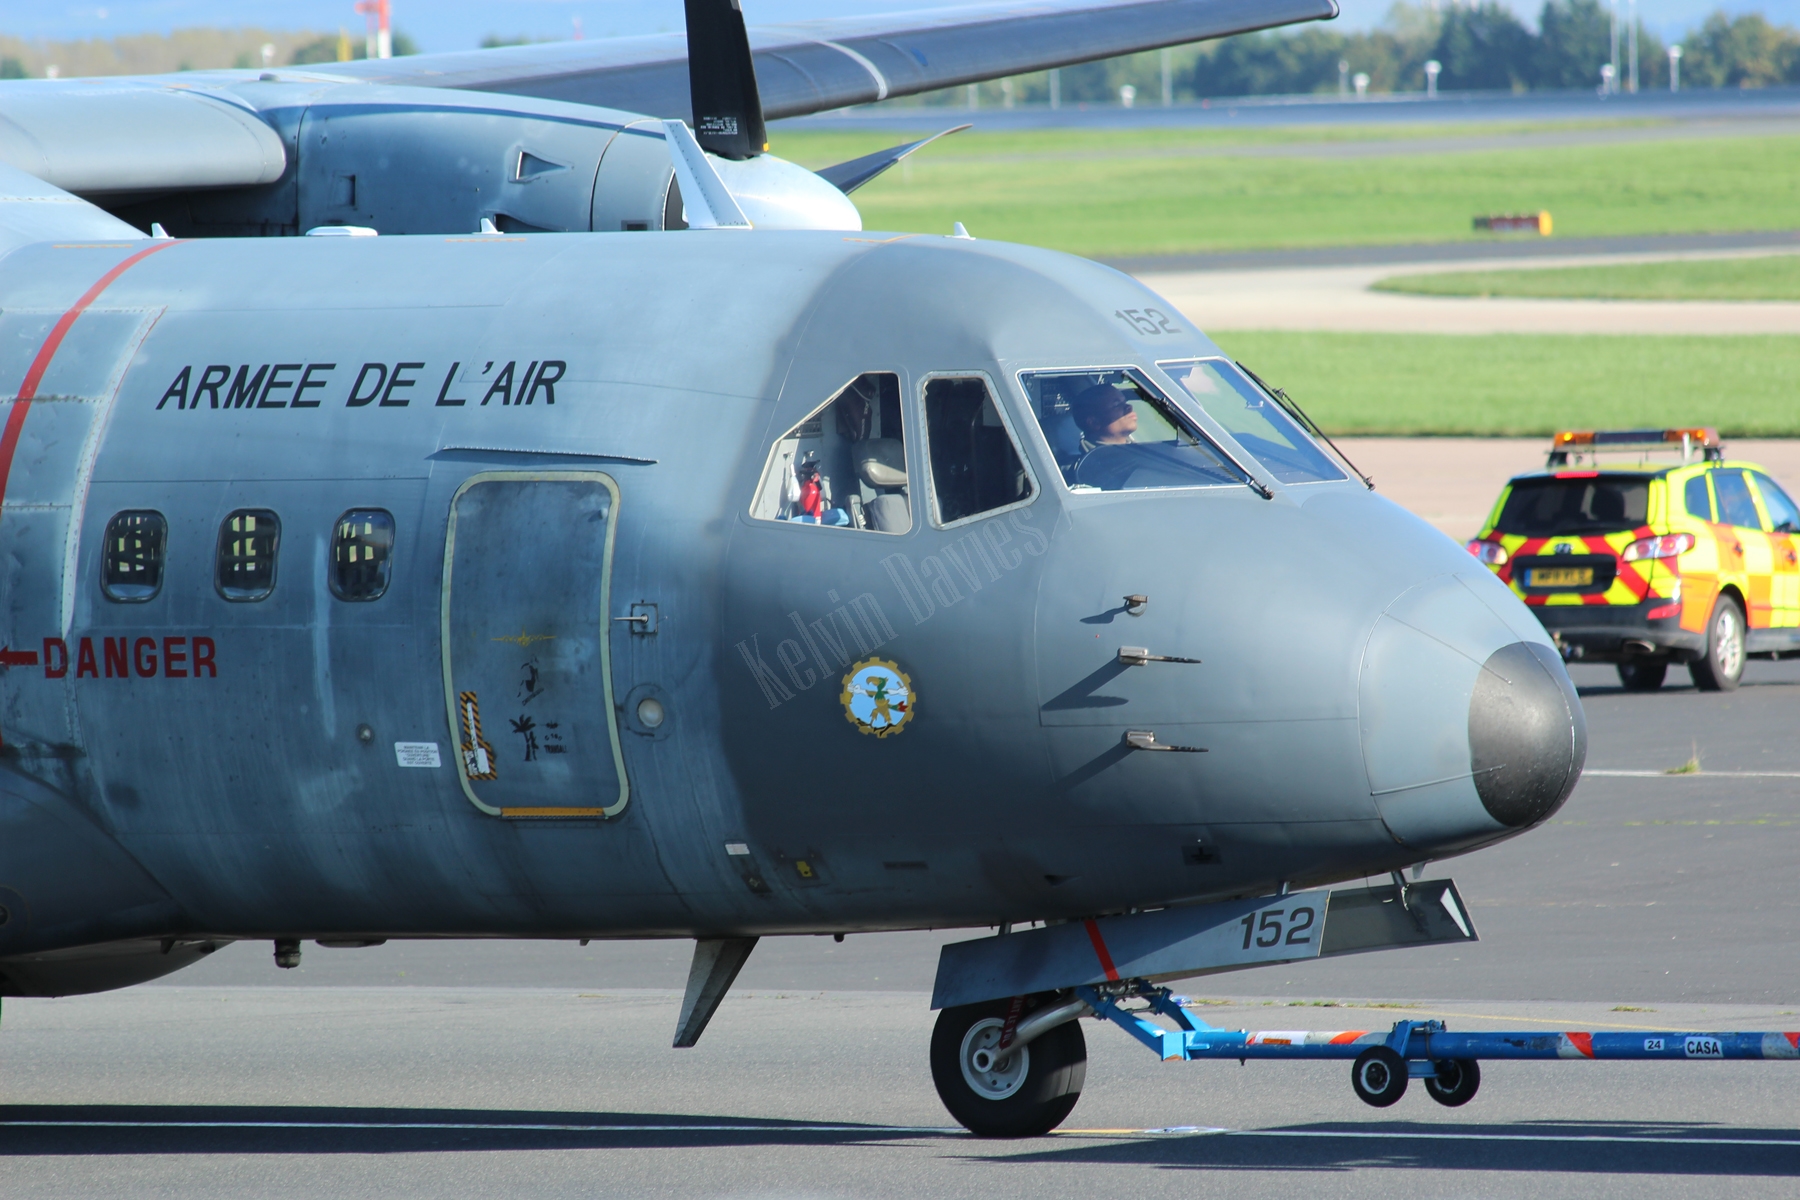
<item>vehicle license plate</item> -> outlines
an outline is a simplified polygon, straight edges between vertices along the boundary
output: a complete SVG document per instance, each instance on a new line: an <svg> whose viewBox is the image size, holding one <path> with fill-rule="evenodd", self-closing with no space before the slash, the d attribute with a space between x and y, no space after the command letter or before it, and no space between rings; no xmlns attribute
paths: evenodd
<svg viewBox="0 0 1800 1200"><path fill-rule="evenodd" d="M1534 568L1528 571L1527 585L1534 587L1575 587L1592 585L1593 579L1593 567L1558 567L1556 568Z"/></svg>

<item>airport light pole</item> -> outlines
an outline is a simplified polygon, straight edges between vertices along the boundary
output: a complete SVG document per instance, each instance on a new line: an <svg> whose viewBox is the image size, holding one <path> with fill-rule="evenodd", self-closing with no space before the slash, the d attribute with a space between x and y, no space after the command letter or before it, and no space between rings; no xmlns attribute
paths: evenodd
<svg viewBox="0 0 1800 1200"><path fill-rule="evenodd" d="M1638 26L1636 11L1637 0L1629 0L1628 43L1628 91L1635 95L1639 89Z"/></svg>
<svg viewBox="0 0 1800 1200"><path fill-rule="evenodd" d="M1060 70L1053 68L1048 72L1049 96L1049 105L1052 110L1060 109L1061 100L1060 91Z"/></svg>
<svg viewBox="0 0 1800 1200"><path fill-rule="evenodd" d="M1618 0L1610 0L1610 58L1603 76L1606 92L1610 94L1617 91L1618 67L1620 52L1620 35L1618 7Z"/></svg>
<svg viewBox="0 0 1800 1200"><path fill-rule="evenodd" d="M355 11L368 17L368 36L366 44L366 57L374 59L388 59L392 57L391 22L390 0L357 0Z"/></svg>
<svg viewBox="0 0 1800 1200"><path fill-rule="evenodd" d="M1438 78L1441 71L1441 63L1436 60L1429 60L1423 65L1426 78L1426 93L1428 98L1435 98L1437 94Z"/></svg>
<svg viewBox="0 0 1800 1200"><path fill-rule="evenodd" d="M1349 83L1349 75L1350 69L1348 61L1341 58L1338 63L1338 91L1340 96L1347 96L1350 90Z"/></svg>
<svg viewBox="0 0 1800 1200"><path fill-rule="evenodd" d="M1682 48L1680 44L1671 44L1667 51L1669 62L1669 89L1672 93L1679 91L1679 70L1682 53Z"/></svg>
<svg viewBox="0 0 1800 1200"><path fill-rule="evenodd" d="M1171 107L1173 103L1172 58L1171 49L1163 48L1160 53L1162 103L1163 107Z"/></svg>

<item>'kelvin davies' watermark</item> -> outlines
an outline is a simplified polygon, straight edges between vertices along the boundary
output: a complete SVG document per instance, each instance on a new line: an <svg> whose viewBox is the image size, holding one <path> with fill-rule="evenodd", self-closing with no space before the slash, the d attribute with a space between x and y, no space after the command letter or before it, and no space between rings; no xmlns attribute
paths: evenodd
<svg viewBox="0 0 1800 1200"><path fill-rule="evenodd" d="M893 553L880 561L917 626L926 623L940 610L951 607L1020 566L1027 556L1041 556L1048 547L1048 537L1030 523L1032 514L1026 508L969 526L966 532L915 562L905 553ZM757 634L735 645L772 710L823 680L835 683L838 673L899 637L876 595L865 591L844 604L834 589L826 597L835 607L819 619L808 621L796 610L786 614L798 637L781 639L773 648L778 669L764 659Z"/></svg>

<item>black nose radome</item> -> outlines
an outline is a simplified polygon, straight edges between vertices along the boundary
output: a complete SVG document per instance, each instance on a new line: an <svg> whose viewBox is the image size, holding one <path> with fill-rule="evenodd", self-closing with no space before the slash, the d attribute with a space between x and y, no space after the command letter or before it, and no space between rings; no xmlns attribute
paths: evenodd
<svg viewBox="0 0 1800 1200"><path fill-rule="evenodd" d="M1542 822L1559 808L1576 784L1585 760L1587 741L1584 713L1563 665L1550 647L1519 641L1497 650L1486 659L1470 700L1468 732L1476 790L1484 807L1495 820L1515 829Z"/></svg>

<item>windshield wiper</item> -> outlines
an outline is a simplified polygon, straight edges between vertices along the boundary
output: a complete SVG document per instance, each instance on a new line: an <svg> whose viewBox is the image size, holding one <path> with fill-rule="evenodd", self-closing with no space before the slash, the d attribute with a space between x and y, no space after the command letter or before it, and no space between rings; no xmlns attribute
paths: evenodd
<svg viewBox="0 0 1800 1200"><path fill-rule="evenodd" d="M1348 467L1370 491L1375 489L1372 479L1361 471L1336 444L1283 389L1272 387L1253 371L1240 362L1235 362L1237 366L1278 403L1281 408L1307 432L1325 442L1344 465Z"/></svg>

